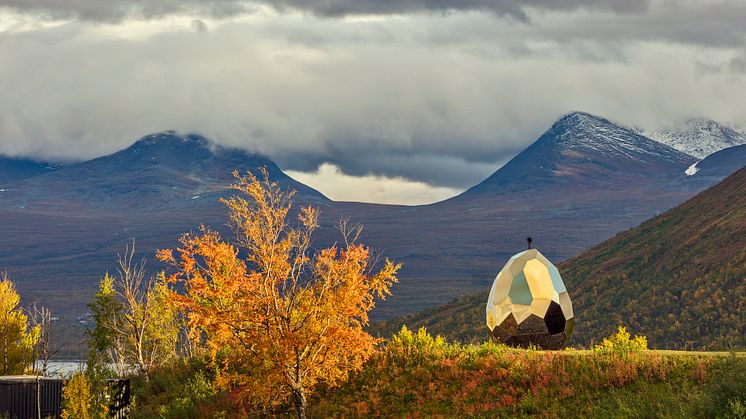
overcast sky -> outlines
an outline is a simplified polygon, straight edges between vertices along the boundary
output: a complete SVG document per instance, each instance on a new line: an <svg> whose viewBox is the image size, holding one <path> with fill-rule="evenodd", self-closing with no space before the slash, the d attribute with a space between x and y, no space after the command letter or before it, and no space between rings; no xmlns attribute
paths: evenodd
<svg viewBox="0 0 746 419"><path fill-rule="evenodd" d="M543 133L561 114L580 109L630 125L652 128L702 116L733 125L746 126L746 1L609 0L281 0L248 2L241 0L0 0L0 154L66 161L92 158L117 151L147 134L168 129L201 133L221 143L268 155L293 176L336 199L381 202L425 203L451 196L482 180Z"/></svg>

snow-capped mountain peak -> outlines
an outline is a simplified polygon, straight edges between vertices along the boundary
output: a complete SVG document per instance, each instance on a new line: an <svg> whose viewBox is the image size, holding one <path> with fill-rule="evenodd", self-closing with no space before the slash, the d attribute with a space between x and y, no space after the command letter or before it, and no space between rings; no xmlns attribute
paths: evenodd
<svg viewBox="0 0 746 419"><path fill-rule="evenodd" d="M712 120L703 118L689 120L678 126L661 128L643 133L648 137L692 156L702 159L715 152L738 145L746 144L746 134L733 127L724 125Z"/></svg>
<svg viewBox="0 0 746 419"><path fill-rule="evenodd" d="M549 190L554 194L562 194L601 189L618 190L635 186L645 188L651 187L657 180L679 175L695 162L695 158L644 136L629 128L620 125L601 117L582 112L572 112L561 117L533 143L485 180L454 199L477 195L490 196L516 192L535 191L539 189Z"/></svg>
<svg viewBox="0 0 746 419"><path fill-rule="evenodd" d="M632 129L604 118L583 112L573 112L565 115L555 122L548 132L541 138L552 143L555 149L567 152L590 152L596 157L604 155L617 159L644 160L652 156L668 158L672 161L682 161L682 156L670 147L663 146Z"/></svg>

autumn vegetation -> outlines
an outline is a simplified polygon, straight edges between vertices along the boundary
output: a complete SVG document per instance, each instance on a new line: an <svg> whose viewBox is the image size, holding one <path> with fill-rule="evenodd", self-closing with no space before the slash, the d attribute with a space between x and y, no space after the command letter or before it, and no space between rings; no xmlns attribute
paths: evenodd
<svg viewBox="0 0 746 419"><path fill-rule="evenodd" d="M323 389L312 399L310 412L317 417L670 417L742 417L746 409L746 357L737 354L693 352L665 352L642 350L626 332L609 337L616 343L603 350L581 350L545 351L516 349L492 343L466 344L451 343L431 335L423 328L415 333L405 328L394 335L389 342L366 363L365 367L340 388Z"/></svg>
<svg viewBox="0 0 746 419"><path fill-rule="evenodd" d="M63 418L109 418L108 404L113 394L108 378L131 377L133 390L131 418L196 418L292 415L299 417L400 417L423 416L454 417L650 417L665 412L672 417L744 417L746 413L746 358L742 354L661 352L649 350L645 336L633 336L623 327L587 350L542 351L511 348L483 340L466 344L429 333L425 328L410 330L399 321L395 332L376 337L383 328L370 326L368 315L377 301L389 295L401 265L384 258L360 242L361 228L342 220L339 224L339 241L324 249L315 248L312 237L320 222L317 208L293 206L293 192L282 190L266 174L236 176L235 196L224 200L233 237L227 239L206 226L181 237L177 248L158 250L155 257L167 267L164 271L149 276L145 260L135 260L134 242L119 255L116 267L103 275L89 305L93 323L87 334L87 368L71 376L64 389ZM23 309L12 281L4 275L0 284L0 346L3 374L29 373L49 349L49 313L42 308ZM459 322L458 310L454 310L451 322Z"/></svg>
<svg viewBox="0 0 746 419"><path fill-rule="evenodd" d="M22 374L33 369L35 350L41 332L39 326L29 327L29 319L20 305L20 297L13 283L5 272L1 272L0 277L0 375L13 375Z"/></svg>
<svg viewBox="0 0 746 419"><path fill-rule="evenodd" d="M342 384L373 355L380 340L367 333L368 315L376 300L385 298L400 266L377 255L359 241L361 229L343 220L339 223L340 241L329 249L312 249L312 236L318 225L318 210L311 207L293 208L294 192L281 190L264 170L260 179L249 173L242 177L235 173L237 195L224 200L233 234L232 241L222 239L218 233L207 228L181 236L179 248L159 250L156 257L169 266L168 271L148 278L144 261L134 261L134 242L120 257L115 273L104 275L89 305L96 326L89 331L89 353L86 371L73 377L65 394L66 416L105 417L105 401L112 396L105 377L136 377L137 395L132 415L185 417L218 415L215 406L223 406L222 413L237 416L265 414L285 409L290 404L299 418L307 417L308 399L320 384L329 389ZM163 377L183 374L183 370L194 374L164 386ZM169 403L161 403L156 412L151 404L163 391L169 393ZM190 387L177 397L170 392L184 384ZM212 401L210 414L199 402ZM219 395L225 397L222 404L214 401Z"/></svg>
<svg viewBox="0 0 746 419"><path fill-rule="evenodd" d="M236 400L255 409L269 409L292 399L298 417L306 417L307 395L320 383L333 386L343 382L351 371L358 370L372 354L376 340L362 329L368 324L368 312L374 307L374 297L385 298L400 266L384 259L379 267L367 247L357 242L360 230L341 223L342 244L315 252L310 251L312 233L318 226L317 210L307 206L298 210L296 226L289 223L293 192L285 192L269 180L266 170L261 181L251 174L238 179L235 188L247 197L235 196L223 202L228 206L235 245L221 239L217 233L204 228L199 233L183 235L177 256L170 250L159 251L159 259L173 265L175 272L168 277L168 282L183 286L185 293L171 292L171 301L186 315L190 340L202 343L217 371L216 382L222 389L230 389Z"/></svg>

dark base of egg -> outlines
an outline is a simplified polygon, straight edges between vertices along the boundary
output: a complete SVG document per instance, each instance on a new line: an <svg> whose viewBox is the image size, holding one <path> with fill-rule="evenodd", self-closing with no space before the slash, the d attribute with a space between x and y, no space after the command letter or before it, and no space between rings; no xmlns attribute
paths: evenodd
<svg viewBox="0 0 746 419"><path fill-rule="evenodd" d="M558 350L564 348L569 342L574 326L574 319L561 319L550 317L546 318L542 318L532 314L518 325L513 316L509 315L500 325L495 327L491 332L491 338L493 342L502 343L514 347L526 348L531 347L547 350Z"/></svg>

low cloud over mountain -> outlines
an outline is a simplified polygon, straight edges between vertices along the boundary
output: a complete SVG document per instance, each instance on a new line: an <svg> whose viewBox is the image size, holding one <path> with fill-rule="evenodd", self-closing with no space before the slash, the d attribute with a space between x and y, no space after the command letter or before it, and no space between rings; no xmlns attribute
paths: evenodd
<svg viewBox="0 0 746 419"><path fill-rule="evenodd" d="M306 2L298 0L250 3L229 0L206 2L86 2L0 1L0 154L60 162L83 160L115 152L144 134L172 129L185 133L200 133L220 143L268 156L286 171L316 173L323 163L337 167L341 175L395 178L465 191L521 151L560 115L574 109L610 116L625 124L650 129L695 117L711 118L721 123L744 126L746 72L741 71L746 41L746 6L734 3L563 0L518 2L506 0L456 2L443 0Z"/></svg>

